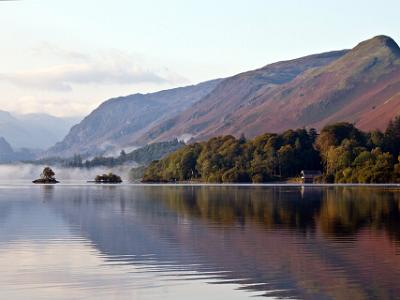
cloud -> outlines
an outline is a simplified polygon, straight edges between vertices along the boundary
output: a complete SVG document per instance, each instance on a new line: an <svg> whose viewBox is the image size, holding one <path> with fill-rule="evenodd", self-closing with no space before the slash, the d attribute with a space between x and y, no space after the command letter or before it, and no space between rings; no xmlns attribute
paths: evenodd
<svg viewBox="0 0 400 300"><path fill-rule="evenodd" d="M150 83L157 84L170 82L167 77L162 77L150 70L146 70L130 66L103 64L76 64L62 65L49 68L31 71L26 71L8 74L0 74L0 80L6 80L17 86L60 91L71 91L74 84L127 84L132 85L136 83Z"/></svg>
<svg viewBox="0 0 400 300"><path fill-rule="evenodd" d="M91 55L75 51L71 51L49 45L43 45L33 50L37 55L50 54L61 59L64 63L41 69L27 70L11 73L0 73L0 80L6 81L18 87L37 89L43 89L51 91L66 92L72 91L75 85L84 85L88 84L101 85L132 85L145 83L154 84L176 84L188 82L185 78L165 68L146 67L135 57L119 51L111 50Z"/></svg>
<svg viewBox="0 0 400 300"><path fill-rule="evenodd" d="M88 107L92 106L84 101L75 100L76 101L63 97L55 97L50 95L46 97L40 96L24 96L17 98L13 101L13 106L7 108L15 113L26 114L32 113L45 112L49 114L60 116L78 116L83 115L88 112Z"/></svg>
<svg viewBox="0 0 400 300"><path fill-rule="evenodd" d="M91 59L91 56L85 53L78 51L67 49L62 48L47 42L42 42L37 46L32 49L32 54L36 56L43 56L45 57L52 56L60 58L64 60L79 61L86 61Z"/></svg>

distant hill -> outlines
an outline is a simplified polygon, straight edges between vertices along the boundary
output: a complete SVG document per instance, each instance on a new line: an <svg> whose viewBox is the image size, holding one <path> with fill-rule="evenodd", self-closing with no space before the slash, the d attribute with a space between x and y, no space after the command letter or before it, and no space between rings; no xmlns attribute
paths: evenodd
<svg viewBox="0 0 400 300"><path fill-rule="evenodd" d="M13 150L11 146L6 140L4 137L0 137L0 159L12 155L14 151Z"/></svg>
<svg viewBox="0 0 400 300"><path fill-rule="evenodd" d="M134 146L139 146L136 142L137 138L153 126L157 126L161 121L169 119L210 93L221 80L217 79L196 85L162 91L154 93L144 94L136 94L124 97L115 98L104 102L77 125L73 127L64 140L48 150L45 156L62 156L67 157L79 153L85 155L100 155L116 149L128 148Z"/></svg>
<svg viewBox="0 0 400 300"><path fill-rule="evenodd" d="M153 128L141 137L142 142L168 139L185 134L197 140L202 140L214 136L226 134L238 135L243 133L247 136L252 137L267 131L280 132L286 129L301 127L315 127L319 129L325 124L340 121L348 121L354 123L360 128L366 130L378 128L385 128L389 120L400 112L400 48L390 37L379 36L361 43L349 51L331 52L273 64L257 70L244 73L226 79L219 84L214 91L175 118L166 121Z"/></svg>
<svg viewBox="0 0 400 300"><path fill-rule="evenodd" d="M15 149L25 148L40 149L46 149L62 139L74 124L79 121L79 118L64 118L56 117L46 114L14 114L4 111L0 111L0 136L4 137L11 145Z"/></svg>
<svg viewBox="0 0 400 300"><path fill-rule="evenodd" d="M32 159L38 154L31 150L24 148L21 149L17 151L16 152L4 137L0 137L0 163L9 163L21 160L27 160Z"/></svg>

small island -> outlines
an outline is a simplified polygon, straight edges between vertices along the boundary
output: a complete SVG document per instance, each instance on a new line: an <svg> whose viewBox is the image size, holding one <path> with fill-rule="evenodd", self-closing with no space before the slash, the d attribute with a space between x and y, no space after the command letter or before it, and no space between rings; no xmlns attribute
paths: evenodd
<svg viewBox="0 0 400 300"><path fill-rule="evenodd" d="M42 172L39 179L37 179L33 181L32 182L36 184L55 184L60 182L55 179L55 174L53 170L49 167L45 167Z"/></svg>
<svg viewBox="0 0 400 300"><path fill-rule="evenodd" d="M115 174L111 173L107 174L99 175L98 174L95 178L94 182L97 183L122 183L122 181L121 177Z"/></svg>

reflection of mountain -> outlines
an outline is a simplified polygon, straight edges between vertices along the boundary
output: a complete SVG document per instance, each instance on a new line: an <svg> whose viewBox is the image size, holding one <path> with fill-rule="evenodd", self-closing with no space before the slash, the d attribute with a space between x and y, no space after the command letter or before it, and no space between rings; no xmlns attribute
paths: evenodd
<svg viewBox="0 0 400 300"><path fill-rule="evenodd" d="M130 263L152 265L158 270L180 270L208 272L208 276L241 283L248 289L264 291L270 295L291 296L298 298L341 298L362 299L369 297L383 299L393 298L400 293L398 285L400 270L400 259L396 254L399 238L400 216L400 197L396 191L361 188L331 188L300 191L296 188L234 187L173 187L139 187L106 187L62 190L57 188L48 203L76 229L93 243L108 259ZM396 242L391 241L388 236L393 237Z"/></svg>

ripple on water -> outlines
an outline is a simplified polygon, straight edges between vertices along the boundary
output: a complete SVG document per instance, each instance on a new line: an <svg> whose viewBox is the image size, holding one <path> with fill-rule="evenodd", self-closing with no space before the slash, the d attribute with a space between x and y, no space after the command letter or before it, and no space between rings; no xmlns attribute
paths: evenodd
<svg viewBox="0 0 400 300"><path fill-rule="evenodd" d="M31 298L50 299L90 298L153 299L241 299L255 296L304 298L363 299L368 298L391 299L400 293L398 282L400 278L400 210L400 194L393 189L344 187L303 189L295 187L200 186L196 187L144 186L127 186L119 188L96 186L59 186L49 189L35 187L11 188L3 186L0 200L0 298L19 299Z"/></svg>

